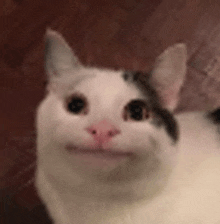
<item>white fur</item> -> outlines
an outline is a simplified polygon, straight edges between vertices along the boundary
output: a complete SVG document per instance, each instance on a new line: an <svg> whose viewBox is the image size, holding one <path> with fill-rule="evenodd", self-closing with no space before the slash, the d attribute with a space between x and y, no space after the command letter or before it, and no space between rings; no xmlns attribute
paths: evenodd
<svg viewBox="0 0 220 224"><path fill-rule="evenodd" d="M52 39L51 49L49 49L49 60L46 67L50 82L47 95L40 105L37 112L37 161L36 184L39 194L46 206L55 224L171 224L220 224L220 140L217 127L205 118L205 112L186 113L176 116L177 121L180 127L180 138L175 145L164 127L157 127L149 120L138 122L123 120L122 113L125 105L132 99L145 99L145 97L132 82L125 82L121 76L124 71L116 71L105 69L89 68L80 65L63 39L53 31L48 31L47 38ZM108 120L122 132L113 138L109 144L109 148L118 151L135 152L137 157L133 160L128 159L118 164L101 168L91 166L85 163L76 155L65 150L65 146L68 142L79 148L89 148L94 141L92 136L84 129L104 119ZM185 71L186 53L182 44L170 48L161 56L153 73L152 84L161 94L168 91L169 82L174 82L175 89L171 90L173 95L163 98L162 102L166 108L172 110L177 102L179 90L183 81ZM88 100L88 115L75 115L66 111L66 98L76 92L81 94ZM174 64L170 63L174 57L180 58ZM179 69L180 76L174 77L175 72ZM59 60L63 53L65 60Z"/></svg>
<svg viewBox="0 0 220 224"><path fill-rule="evenodd" d="M207 224L209 223L216 224L220 223L220 216L219 212L220 204L220 163L219 140L214 127L203 118L203 113L193 113L176 116L181 125L181 135L180 142L178 146L178 164L169 179L168 185L164 189L164 191L152 198L144 197L144 189L140 187L141 181L135 181L129 184L123 185L123 191L127 187L135 191L142 190L141 195L143 199L139 201L134 199L127 200L122 197L120 201L103 196L115 192L114 186L110 193L111 187L107 187L107 192L103 189L105 185L95 180L84 180L74 173L74 170L62 162L60 157L50 159L51 163L47 157L39 159L37 178L37 184L40 195L48 207L49 212L57 223L68 223L127 224L140 224L144 223L155 224L161 223L166 224L187 223L198 224L196 223ZM73 185L66 186L65 180ZM122 189L118 186L119 196ZM59 176L60 180L54 178ZM99 198L96 192L100 193ZM50 176L54 173L54 177ZM80 186L78 190L76 186ZM51 153L50 157L54 156Z"/></svg>

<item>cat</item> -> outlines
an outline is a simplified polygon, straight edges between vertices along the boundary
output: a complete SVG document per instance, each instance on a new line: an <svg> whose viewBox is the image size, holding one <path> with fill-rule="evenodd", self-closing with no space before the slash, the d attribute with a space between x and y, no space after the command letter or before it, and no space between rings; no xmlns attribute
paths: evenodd
<svg viewBox="0 0 220 224"><path fill-rule="evenodd" d="M46 33L45 62L45 68L48 78L47 94L37 109L36 127L37 131L37 154L36 187L39 195L45 205L50 216L55 224L220 224L220 109L209 111L187 112L174 115L174 111L178 104L180 91L185 79L187 56L187 51L185 43L177 43L169 47L156 59L154 67L150 75L139 72L84 66L76 56L61 34L51 29L47 29Z"/></svg>

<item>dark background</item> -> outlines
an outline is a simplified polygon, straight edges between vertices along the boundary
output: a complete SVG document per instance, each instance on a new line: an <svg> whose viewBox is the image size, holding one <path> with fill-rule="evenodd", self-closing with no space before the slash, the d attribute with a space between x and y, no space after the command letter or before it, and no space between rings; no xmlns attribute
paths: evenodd
<svg viewBox="0 0 220 224"><path fill-rule="evenodd" d="M180 104L177 111L192 111L220 106L220 63L218 63L220 54L220 0L113 0L109 1L93 0L16 0L0 0L0 97L1 101L0 118L0 224L33 223L49 223L34 187L35 155L35 136L34 121L36 107L43 97L45 77L43 66L44 42L44 35L46 27L50 27L62 33L84 64L116 68L122 67L131 70L150 71L156 57L169 46L177 42L185 42L188 47L188 69L186 82L182 91Z"/></svg>

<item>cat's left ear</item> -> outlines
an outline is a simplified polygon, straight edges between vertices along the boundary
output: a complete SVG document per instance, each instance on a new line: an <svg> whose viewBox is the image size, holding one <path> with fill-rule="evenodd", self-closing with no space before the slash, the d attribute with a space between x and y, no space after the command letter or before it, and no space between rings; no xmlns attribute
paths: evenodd
<svg viewBox="0 0 220 224"><path fill-rule="evenodd" d="M157 92L163 105L162 106L168 110L173 111L176 107L178 103L180 90L184 82L187 66L186 61L187 63L187 54L186 45L182 43L178 43L166 49L157 59L153 70L151 74L151 83Z"/></svg>
<svg viewBox="0 0 220 224"><path fill-rule="evenodd" d="M46 41L45 46L45 69L49 79L58 78L64 75L70 71L74 69L78 68L82 65L81 64L68 44L62 36L62 35L57 32L52 30L53 29L48 28L46 31L45 40Z"/></svg>

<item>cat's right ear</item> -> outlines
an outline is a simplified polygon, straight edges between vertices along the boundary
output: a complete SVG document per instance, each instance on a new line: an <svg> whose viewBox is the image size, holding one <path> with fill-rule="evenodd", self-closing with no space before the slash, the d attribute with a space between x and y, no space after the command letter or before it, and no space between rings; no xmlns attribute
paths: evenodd
<svg viewBox="0 0 220 224"><path fill-rule="evenodd" d="M171 111L175 109L178 104L179 98L179 94L182 86L184 82L187 68L187 49L186 44L181 43L177 43L172 46L168 47L157 59L150 79L151 84L157 92L157 93L160 98L162 106L167 109Z"/></svg>
<svg viewBox="0 0 220 224"><path fill-rule="evenodd" d="M45 38L45 69L48 76L49 81L55 78L55 79L60 77L72 70L78 68L82 66L78 59L68 44L62 36L62 35L55 31L49 28L47 28Z"/></svg>

